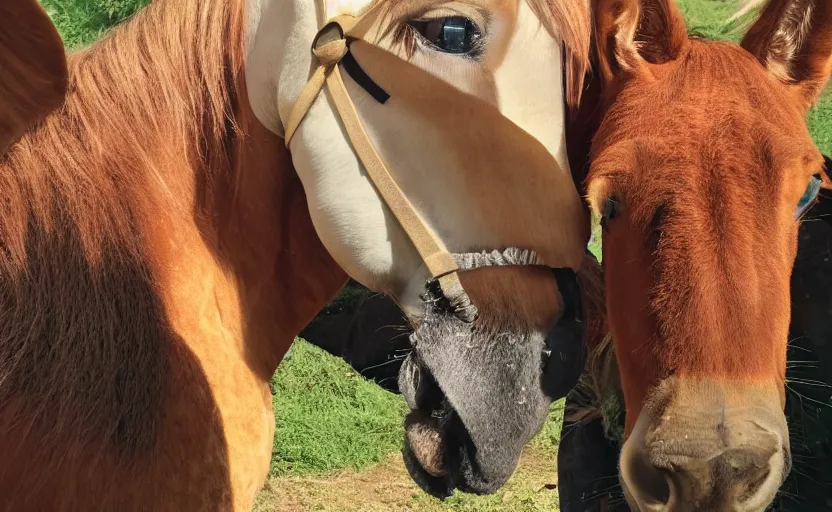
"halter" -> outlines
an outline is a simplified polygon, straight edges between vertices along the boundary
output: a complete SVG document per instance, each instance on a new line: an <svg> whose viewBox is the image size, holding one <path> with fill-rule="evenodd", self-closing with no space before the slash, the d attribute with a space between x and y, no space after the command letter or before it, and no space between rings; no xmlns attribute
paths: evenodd
<svg viewBox="0 0 832 512"><path fill-rule="evenodd" d="M360 15L334 13L315 36L311 49L318 62L317 66L294 104L285 126L285 143L287 148L299 126L323 89L327 88L353 148L367 172L373 184L416 248L431 276L427 286L430 296L441 297L441 302L463 321L472 322L476 319L477 309L463 288L458 275L459 271L498 264L543 265L532 251L524 251L525 258L512 257L492 259L475 257L467 259L462 255L453 255L427 225L399 187L364 129L342 78L339 63L355 82L382 105L391 96L367 75L350 52L350 43L363 35L367 24L360 23L376 14L381 2L375 1ZM580 317L580 301L575 274L571 269L556 269L555 276L568 312ZM327 0L321 0L321 12L328 13L327 6ZM518 249L508 249L504 254Z"/></svg>

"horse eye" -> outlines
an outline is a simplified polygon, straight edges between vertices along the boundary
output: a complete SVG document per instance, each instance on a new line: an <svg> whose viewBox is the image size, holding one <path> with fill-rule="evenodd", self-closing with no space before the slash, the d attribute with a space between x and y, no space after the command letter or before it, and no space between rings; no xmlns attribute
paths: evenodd
<svg viewBox="0 0 832 512"><path fill-rule="evenodd" d="M821 187L822 179L820 175L816 173L811 179L803 195L799 200L795 214L795 219L799 219L813 206L817 199Z"/></svg>
<svg viewBox="0 0 832 512"><path fill-rule="evenodd" d="M617 197L611 196L606 199L604 206L604 210L602 214L602 217L607 220L611 220L615 218L618 212L618 206Z"/></svg>
<svg viewBox="0 0 832 512"><path fill-rule="evenodd" d="M618 213L618 205L617 198L613 196L610 196L606 198L600 222L603 229L606 230L608 229L608 222L616 217Z"/></svg>
<svg viewBox="0 0 832 512"><path fill-rule="evenodd" d="M430 44L442 52L454 54L474 54L481 47L482 33L475 23L464 17L456 16L426 20L412 20L407 23Z"/></svg>

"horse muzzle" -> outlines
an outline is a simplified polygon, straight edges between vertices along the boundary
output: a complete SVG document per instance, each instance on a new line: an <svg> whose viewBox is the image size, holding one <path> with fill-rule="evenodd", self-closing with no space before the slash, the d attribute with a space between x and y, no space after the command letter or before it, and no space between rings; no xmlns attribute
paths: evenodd
<svg viewBox="0 0 832 512"><path fill-rule="evenodd" d="M523 447L541 428L547 418L551 402L564 396L575 383L583 366L583 327L580 317L580 307L571 296L578 293L574 274L567 271L554 275L562 299L559 313L549 329L530 328L522 321L513 324L511 318L504 317L495 322L484 310L473 322L461 318L429 288L424 300L424 313L411 336L413 350L404 363L399 374L399 388L411 411L406 420L405 463L413 479L428 493L444 499L456 489L477 494L491 494L504 485L516 467Z"/></svg>

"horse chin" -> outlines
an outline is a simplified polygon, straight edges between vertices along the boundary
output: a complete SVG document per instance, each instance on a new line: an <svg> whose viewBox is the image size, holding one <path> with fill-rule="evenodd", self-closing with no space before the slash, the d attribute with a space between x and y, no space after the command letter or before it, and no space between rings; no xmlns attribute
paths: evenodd
<svg viewBox="0 0 832 512"><path fill-rule="evenodd" d="M505 484L513 472L519 459L519 453L493 461L488 461L487 466L480 461L477 447L456 413L452 411L445 411L446 417L441 420L418 411L411 412L406 419L405 445L403 454L406 467L414 481L429 494L442 499L450 496L455 489L469 493L482 495L494 493Z"/></svg>
<svg viewBox="0 0 832 512"><path fill-rule="evenodd" d="M514 327L503 323L497 328L489 327L478 320L472 324L464 322L448 312L428 311L416 327L411 337L414 349L402 366L399 377L399 388L411 411L405 422L406 436L404 459L412 478L429 494L442 498L450 496L454 489L476 494L492 494L503 486L516 468L523 447L541 428L547 417L551 398L546 395L542 381L546 333Z"/></svg>

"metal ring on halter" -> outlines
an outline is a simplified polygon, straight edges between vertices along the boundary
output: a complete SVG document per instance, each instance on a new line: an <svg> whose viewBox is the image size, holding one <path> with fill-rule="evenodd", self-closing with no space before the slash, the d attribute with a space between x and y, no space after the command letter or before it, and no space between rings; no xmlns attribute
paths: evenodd
<svg viewBox="0 0 832 512"><path fill-rule="evenodd" d="M345 39L345 36L343 28L337 21L331 21L322 27L318 32L312 42L312 48L313 52L325 44Z"/></svg>

